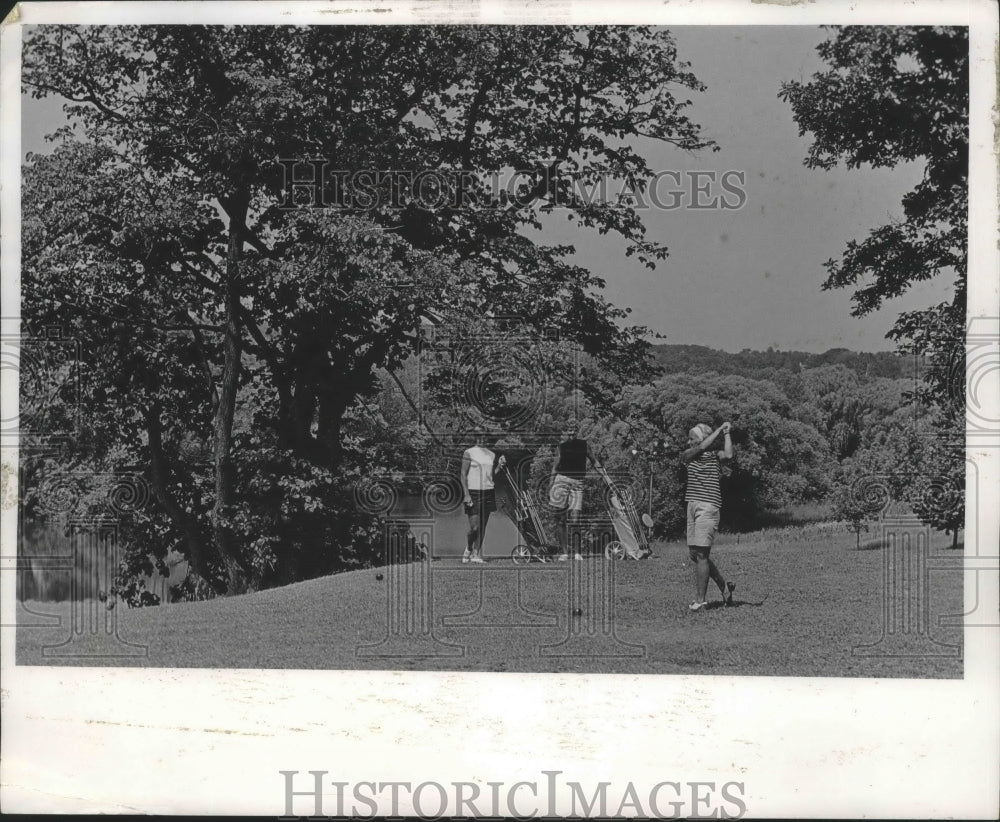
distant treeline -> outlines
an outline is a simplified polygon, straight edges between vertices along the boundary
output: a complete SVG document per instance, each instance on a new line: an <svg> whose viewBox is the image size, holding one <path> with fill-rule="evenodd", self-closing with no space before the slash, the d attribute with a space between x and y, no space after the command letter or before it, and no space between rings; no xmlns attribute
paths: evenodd
<svg viewBox="0 0 1000 822"><path fill-rule="evenodd" d="M881 377L895 378L912 376L912 361L895 353L887 352L868 353L851 351L845 348L834 348L819 354L797 351L781 351L770 348L765 351L745 349L736 354L699 345L673 344L663 344L651 346L652 357L667 373L698 372L712 371L723 374L739 374L753 378L774 377L777 370L795 372L830 365L842 365L852 370L863 380Z"/></svg>

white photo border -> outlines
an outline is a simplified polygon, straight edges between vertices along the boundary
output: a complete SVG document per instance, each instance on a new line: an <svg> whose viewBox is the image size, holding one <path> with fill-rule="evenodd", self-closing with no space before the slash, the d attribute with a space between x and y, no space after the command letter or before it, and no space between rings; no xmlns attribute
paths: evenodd
<svg viewBox="0 0 1000 822"><path fill-rule="evenodd" d="M13 628L2 629L2 800L6 812L283 813L283 770L326 770L330 781L543 781L543 770L558 770L587 786L603 781L651 786L661 782L740 782L749 817L991 817L999 810L1000 635L995 627L965 627L965 677L960 680L911 680L666 676L420 673L15 667ZM969 316L998 335L997 19L995 2L810 2L624 2L598 5L582 2L353 2L346 3L287 2L25 3L13 11L2 29L2 298L4 315L18 315L20 242L20 48L22 26L45 23L351 24L455 23L633 23L679 25L921 24L970 26L970 151ZM1000 544L996 499L1000 483L1000 435L995 431L969 454L977 471L979 505L969 505L965 552ZM16 449L3 448L3 557L16 554ZM4 626L13 623L16 575L4 566L0 604ZM985 586L966 572L966 611L978 593L996 596L996 573ZM16 376L4 370L1 391L6 409L17 404ZM999 375L993 372L988 394L996 404ZM5 319L4 334L18 329Z"/></svg>

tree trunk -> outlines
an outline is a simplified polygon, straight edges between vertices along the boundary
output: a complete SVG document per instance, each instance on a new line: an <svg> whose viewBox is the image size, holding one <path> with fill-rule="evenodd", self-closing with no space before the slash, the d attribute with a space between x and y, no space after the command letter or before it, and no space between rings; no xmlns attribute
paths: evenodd
<svg viewBox="0 0 1000 822"><path fill-rule="evenodd" d="M294 453L301 458L309 458L315 453L315 444L312 432L312 425L315 417L317 404L317 389L322 383L324 369L325 351L318 342L312 341L297 344L294 354L294 394L289 421L292 430L291 441Z"/></svg>
<svg viewBox="0 0 1000 822"><path fill-rule="evenodd" d="M276 378L276 383L278 390L278 444L281 449L292 449L294 445L294 429L292 423L294 412L294 401L290 381Z"/></svg>
<svg viewBox="0 0 1000 822"><path fill-rule="evenodd" d="M228 593L241 593L246 590L247 580L238 556L235 537L227 522L234 501L234 476L231 451L233 422L240 375L242 350L239 326L239 264L248 205L248 195L242 192L224 205L230 219L227 255L223 292L225 329L223 351L223 365L219 390L219 399L213 422L213 451L215 490L215 500L211 515L214 542L228 577Z"/></svg>
<svg viewBox="0 0 1000 822"><path fill-rule="evenodd" d="M217 594L223 593L217 582L208 571L206 554L200 527L196 517L183 509L170 491L170 468L162 449L162 427L158 408L153 408L146 411L146 419L150 453L150 466L152 491L154 496L185 538L185 554L192 570L209 584Z"/></svg>
<svg viewBox="0 0 1000 822"><path fill-rule="evenodd" d="M357 392L353 386L342 385L340 391L325 390L320 394L319 403L319 414L317 438L323 445L323 453L327 461L327 467L334 471L339 466L343 455L341 439L342 423L345 412L355 397Z"/></svg>
<svg viewBox="0 0 1000 822"><path fill-rule="evenodd" d="M332 369L327 370L326 378L318 386L318 423L317 438L323 447L322 452L330 469L335 471L344 456L341 439L343 419L347 410L358 396L370 389L374 374L374 368L381 364L388 350L385 339L368 343L368 349L358 355L350 367L336 374Z"/></svg>
<svg viewBox="0 0 1000 822"><path fill-rule="evenodd" d="M956 527L953 531L952 549L954 550L958 548L958 539L959 529Z"/></svg>

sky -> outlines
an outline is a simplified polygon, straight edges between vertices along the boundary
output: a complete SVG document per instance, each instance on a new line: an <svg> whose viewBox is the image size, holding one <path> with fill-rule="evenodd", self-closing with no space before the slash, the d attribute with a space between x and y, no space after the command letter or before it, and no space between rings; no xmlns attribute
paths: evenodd
<svg viewBox="0 0 1000 822"><path fill-rule="evenodd" d="M624 244L607 237L589 237L571 230L564 218L547 222L547 233L577 246L577 261L604 277L610 302L632 308L631 321L666 336L665 342L705 345L730 351L768 348L821 352L837 346L865 352L893 349L885 334L901 311L924 307L948 298L951 278L925 283L866 318L851 317L850 290L822 291L826 260L839 257L850 239L862 239L872 229L902 215L901 196L918 182L923 170L918 164L889 170L808 170L803 164L809 145L809 137L800 137L789 106L777 97L782 80L805 80L824 67L814 48L828 36L818 27L672 27L681 58L708 89L694 96L689 115L722 150L693 156L672 147L649 144L645 155L654 169L746 171L747 202L741 210L644 210L648 237L667 244L671 256L652 271L623 254Z"/></svg>
<svg viewBox="0 0 1000 822"><path fill-rule="evenodd" d="M668 245L671 254L651 272L634 258L625 258L623 242L577 229L560 214L545 221L542 241L575 245L575 260L606 280L605 296L615 305L632 309L629 321L664 337L660 342L704 345L729 351L768 348L821 352L838 346L860 351L892 350L885 336L899 312L925 307L948 298L952 281L947 276L921 284L864 319L851 316L850 290L822 291L825 260L839 257L850 239L863 239L871 229L902 216L901 197L917 183L923 170L918 164L878 170L808 170L803 163L810 139L800 136L789 106L777 97L782 80L804 80L823 67L814 49L828 34L816 27L672 27L680 57L707 87L704 93L693 93L689 115L720 148L718 152L689 153L647 140L638 145L653 170L745 172L747 201L740 210L649 209L642 212L649 238ZM43 136L63 123L60 101L22 97L22 153L48 150Z"/></svg>

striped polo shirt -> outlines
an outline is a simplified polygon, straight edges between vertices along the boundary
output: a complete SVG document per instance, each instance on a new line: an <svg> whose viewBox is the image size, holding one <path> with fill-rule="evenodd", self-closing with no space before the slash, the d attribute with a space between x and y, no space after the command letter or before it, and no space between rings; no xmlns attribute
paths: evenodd
<svg viewBox="0 0 1000 822"><path fill-rule="evenodd" d="M687 486L685 500L689 502L703 502L713 504L721 507L720 472L718 452L713 449L702 453L687 463Z"/></svg>

